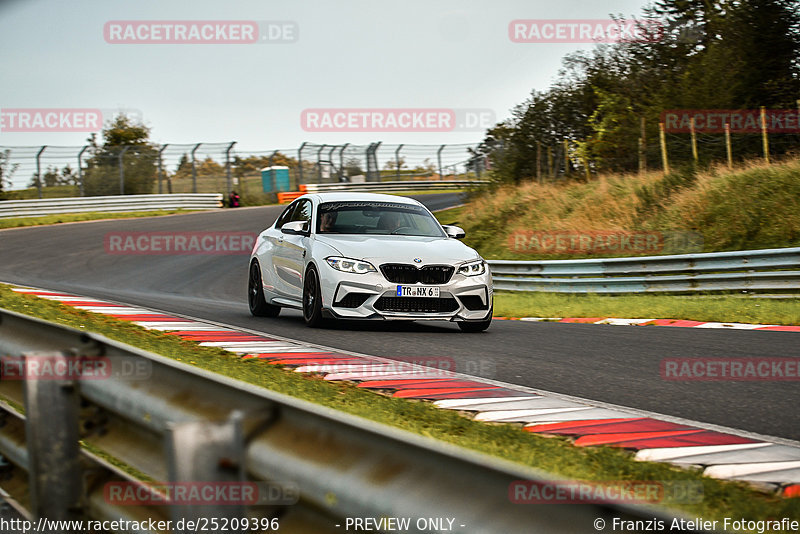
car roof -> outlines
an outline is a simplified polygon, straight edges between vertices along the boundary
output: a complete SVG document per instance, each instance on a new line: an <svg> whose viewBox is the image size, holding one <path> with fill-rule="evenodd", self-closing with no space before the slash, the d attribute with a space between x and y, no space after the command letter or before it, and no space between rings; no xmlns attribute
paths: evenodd
<svg viewBox="0 0 800 534"><path fill-rule="evenodd" d="M349 192L327 192L325 193L318 193L303 195L307 197L314 197L321 203L325 202L348 201L357 201L390 202L417 205L421 205L418 201L411 198L393 195L371 193Z"/></svg>

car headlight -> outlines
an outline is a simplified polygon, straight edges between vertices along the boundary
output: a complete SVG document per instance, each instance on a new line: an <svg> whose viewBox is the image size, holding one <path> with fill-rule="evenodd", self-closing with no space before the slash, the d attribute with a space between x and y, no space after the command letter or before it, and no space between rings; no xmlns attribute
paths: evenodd
<svg viewBox="0 0 800 534"><path fill-rule="evenodd" d="M325 260L330 266L337 270L344 272L358 274L363 274L371 272L377 272L374 266L368 262L342 257L329 257Z"/></svg>
<svg viewBox="0 0 800 534"><path fill-rule="evenodd" d="M483 260L479 260L475 261L469 262L460 266L457 273L467 276L475 276L483 274L486 272L486 262Z"/></svg>

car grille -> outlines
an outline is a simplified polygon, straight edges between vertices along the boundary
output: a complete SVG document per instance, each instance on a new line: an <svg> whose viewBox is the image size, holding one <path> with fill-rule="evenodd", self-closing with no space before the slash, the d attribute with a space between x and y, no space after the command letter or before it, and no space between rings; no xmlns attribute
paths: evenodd
<svg viewBox="0 0 800 534"><path fill-rule="evenodd" d="M391 297L386 296L378 298L374 306L378 311L403 312L426 313L445 313L455 311L458 307L457 300L451 297L439 298L413 297Z"/></svg>
<svg viewBox="0 0 800 534"><path fill-rule="evenodd" d="M346 295L339 301L334 304L335 307L350 308L357 308L363 304L367 299L371 295L366 293L355 293L351 292Z"/></svg>
<svg viewBox="0 0 800 534"><path fill-rule="evenodd" d="M445 265L431 265L420 268L410 264L384 264L379 267L385 278L392 283L407 284L413 284L417 283L426 284L447 284L454 273L454 267Z"/></svg>

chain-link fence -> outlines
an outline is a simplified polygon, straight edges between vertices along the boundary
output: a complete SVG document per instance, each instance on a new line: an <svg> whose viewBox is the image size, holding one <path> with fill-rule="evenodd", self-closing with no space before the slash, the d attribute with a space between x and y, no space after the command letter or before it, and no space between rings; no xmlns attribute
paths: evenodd
<svg viewBox="0 0 800 534"><path fill-rule="evenodd" d="M480 177L487 167L485 157L475 155L473 144L449 144L437 145L403 144L385 145L378 142L365 145L346 144L336 145L305 143L297 148L247 152L236 150L235 142L222 143L170 144L159 145L141 144L114 147L84 146L0 147L0 171L4 190L9 198L83 196L146 193L237 192L250 196L282 190L296 191L300 184L319 183L454 179ZM288 180L277 185L263 183L261 170L269 167L286 169Z"/></svg>

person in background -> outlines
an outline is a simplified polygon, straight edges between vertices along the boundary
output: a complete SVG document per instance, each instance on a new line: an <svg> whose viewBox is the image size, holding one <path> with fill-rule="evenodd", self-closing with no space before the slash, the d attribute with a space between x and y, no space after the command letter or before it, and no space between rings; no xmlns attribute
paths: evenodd
<svg viewBox="0 0 800 534"><path fill-rule="evenodd" d="M240 197L236 191L231 191L228 198L228 206L232 208L239 207L240 207Z"/></svg>

